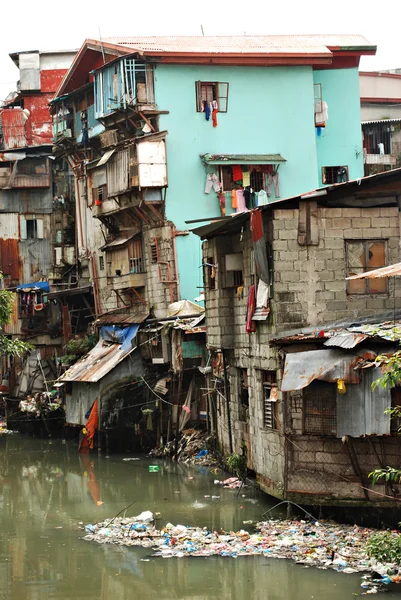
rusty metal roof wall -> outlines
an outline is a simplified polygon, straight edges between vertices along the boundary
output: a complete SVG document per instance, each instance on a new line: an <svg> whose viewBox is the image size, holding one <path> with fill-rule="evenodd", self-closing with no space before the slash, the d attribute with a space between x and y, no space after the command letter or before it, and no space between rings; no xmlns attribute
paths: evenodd
<svg viewBox="0 0 401 600"><path fill-rule="evenodd" d="M95 383L104 377L132 352L136 349L133 346L125 350L120 344L106 344L103 340L99 340L95 347L86 355L80 360L69 368L63 376L59 378L59 381L74 382L80 382ZM132 343L135 336L131 340Z"/></svg>
<svg viewBox="0 0 401 600"><path fill-rule="evenodd" d="M342 350L334 349L324 349L291 353L286 355L283 379L281 386L281 391L290 391L303 389L309 385L315 380L320 380L328 382L335 382L339 379L343 379L347 383L358 384L360 380L360 376L356 368L361 365L366 361L374 361L376 357L376 353L371 351L366 351L358 355L354 353L347 353Z"/></svg>
<svg viewBox="0 0 401 600"><path fill-rule="evenodd" d="M95 323L96 325L115 324L139 324L146 320L150 313L143 313L135 312L137 313L125 314L117 314L103 315L96 319Z"/></svg>
<svg viewBox="0 0 401 600"><path fill-rule="evenodd" d="M323 345L325 346L334 347L349 348L347 349L353 348L362 342L369 337L367 334L357 333L352 333L345 331L334 335L325 341Z"/></svg>
<svg viewBox="0 0 401 600"><path fill-rule="evenodd" d="M350 276L346 278L347 280L362 279L387 278L385 277L400 276L401 274L401 262L395 264L380 268L356 275Z"/></svg>
<svg viewBox="0 0 401 600"><path fill-rule="evenodd" d="M106 42L123 45L143 52L156 53L198 53L215 54L219 53L248 55L255 54L289 54L294 53L331 55L330 47L337 50L355 49L372 51L376 48L364 37L356 34L344 35L329 34L331 35L271 35L267 36L249 35L241 36L237 35L215 36L134 36L105 38Z"/></svg>

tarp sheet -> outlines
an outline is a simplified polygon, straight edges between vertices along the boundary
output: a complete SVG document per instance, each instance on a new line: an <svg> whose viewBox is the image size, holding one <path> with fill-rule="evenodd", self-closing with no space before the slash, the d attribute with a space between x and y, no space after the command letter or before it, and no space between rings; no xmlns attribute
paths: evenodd
<svg viewBox="0 0 401 600"><path fill-rule="evenodd" d="M139 324L135 324L128 327L123 328L113 325L107 325L101 327L101 337L104 341L112 343L121 345L121 349L125 351L131 349L131 341L135 336L139 328Z"/></svg>
<svg viewBox="0 0 401 600"><path fill-rule="evenodd" d="M49 292L50 290L49 283L40 281L39 282L25 283L17 286L17 291L21 291L25 289L35 289L40 290L44 292Z"/></svg>
<svg viewBox="0 0 401 600"><path fill-rule="evenodd" d="M302 389L308 386L314 380L320 380L330 382L335 382L339 379L343 379L347 383L357 384L361 381L359 371L355 369L365 361L374 361L376 357L376 353L371 351L366 351L360 354L350 353L337 349L326 349L302 352L290 353L286 355L284 374L281 387L281 391L289 391Z"/></svg>

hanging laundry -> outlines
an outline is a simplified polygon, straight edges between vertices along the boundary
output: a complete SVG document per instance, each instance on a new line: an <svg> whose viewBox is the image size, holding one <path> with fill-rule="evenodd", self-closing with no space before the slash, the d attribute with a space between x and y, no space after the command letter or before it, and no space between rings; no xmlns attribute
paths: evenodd
<svg viewBox="0 0 401 600"><path fill-rule="evenodd" d="M337 172L336 182L339 183L347 182L348 180L348 175L346 167L340 167Z"/></svg>
<svg viewBox="0 0 401 600"><path fill-rule="evenodd" d="M239 189L236 190L236 194L237 207L236 212L238 213L245 212L248 210L246 206L245 200L244 191L243 189Z"/></svg>
<svg viewBox="0 0 401 600"><path fill-rule="evenodd" d="M260 190L257 194L257 205L260 206L266 205L268 202L268 197L265 191L266 190Z"/></svg>
<svg viewBox="0 0 401 600"><path fill-rule="evenodd" d="M219 202L220 206L221 216L225 216L226 214L226 209L225 194L222 192L218 194Z"/></svg>
<svg viewBox="0 0 401 600"><path fill-rule="evenodd" d="M242 183L244 187L250 186L250 173L247 169L243 168L242 173Z"/></svg>
<svg viewBox="0 0 401 600"><path fill-rule="evenodd" d="M257 275L265 284L269 285L270 281L266 244L264 237L262 214L262 210L255 209L251 211L250 220L250 224L252 235L253 244Z"/></svg>
<svg viewBox="0 0 401 600"><path fill-rule="evenodd" d="M255 285L251 285L249 291L247 304L246 327L246 333L252 333L256 331L256 326L254 321L251 321L256 309L255 289Z"/></svg>
<svg viewBox="0 0 401 600"><path fill-rule="evenodd" d="M205 118L208 122L210 119L210 113L211 115L210 104L206 101L204 101L203 104L205 116Z"/></svg>
<svg viewBox="0 0 401 600"><path fill-rule="evenodd" d="M219 192L221 188L221 184L218 177L216 173L208 173L206 176L205 190L205 194L210 194L212 187L215 192Z"/></svg>
<svg viewBox="0 0 401 600"><path fill-rule="evenodd" d="M259 279L256 298L256 307L259 308L264 308L268 307L269 303L269 285L265 283L262 279Z"/></svg>
<svg viewBox="0 0 401 600"><path fill-rule="evenodd" d="M272 172L268 174L267 179L268 183L267 192L267 197L271 197L272 190L272 186L274 186L275 192L275 197L278 198L280 197L280 189L279 176L278 171L272 171Z"/></svg>
<svg viewBox="0 0 401 600"><path fill-rule="evenodd" d="M215 108L212 112L212 117L213 127L217 127L218 124L217 119L217 114L218 110L216 109Z"/></svg>
<svg viewBox="0 0 401 600"><path fill-rule="evenodd" d="M247 208L250 210L256 207L256 201L255 194L252 188L248 186L244 188L245 203Z"/></svg>
<svg viewBox="0 0 401 600"><path fill-rule="evenodd" d="M242 169L240 165L233 165L232 167L232 171L233 181L237 183L237 182L241 182L242 184L243 174Z"/></svg>
<svg viewBox="0 0 401 600"><path fill-rule="evenodd" d="M384 156L385 153L384 148L384 143L378 143L379 154L380 156Z"/></svg>
<svg viewBox="0 0 401 600"><path fill-rule="evenodd" d="M319 112L315 112L315 126L318 127L325 127L328 120L328 106L326 102L322 101L321 104L321 111Z"/></svg>
<svg viewBox="0 0 401 600"><path fill-rule="evenodd" d="M232 200L232 207L233 209L237 209L238 207L237 201L236 190L232 190L231 194Z"/></svg>

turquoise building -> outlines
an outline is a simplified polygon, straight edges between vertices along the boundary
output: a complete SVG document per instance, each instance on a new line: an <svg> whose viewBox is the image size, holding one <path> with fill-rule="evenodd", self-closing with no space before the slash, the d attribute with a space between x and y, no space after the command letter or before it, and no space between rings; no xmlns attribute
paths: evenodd
<svg viewBox="0 0 401 600"><path fill-rule="evenodd" d="M87 110L91 128L89 135L136 127L135 135L164 133L166 173L162 192L152 189L152 195L163 203L164 219L173 225L180 298L201 301L203 281L200 241L189 231L200 223L215 218L225 218L241 208L244 196L248 208L363 176L363 155L361 134L358 66L361 55L375 53L376 48L360 35L306 36L146 37L118 38L89 44L73 66L72 76L77 83L79 68L86 72L85 86L94 85L94 97ZM99 55L88 78L89 52L106 52L105 64L99 67ZM75 131L77 141L83 140L82 132ZM80 119L76 115L75 124L79 128Z"/></svg>

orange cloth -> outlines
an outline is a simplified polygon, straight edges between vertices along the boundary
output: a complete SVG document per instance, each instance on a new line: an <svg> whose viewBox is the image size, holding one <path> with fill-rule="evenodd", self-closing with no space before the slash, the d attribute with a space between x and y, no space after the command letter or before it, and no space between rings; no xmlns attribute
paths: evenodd
<svg viewBox="0 0 401 600"><path fill-rule="evenodd" d="M217 109L214 109L212 112L212 117L213 127L217 127L218 124L217 119Z"/></svg>
<svg viewBox="0 0 401 600"><path fill-rule="evenodd" d="M232 208L235 209L238 207L236 194L236 190L232 190L231 194L232 196Z"/></svg>
<svg viewBox="0 0 401 600"><path fill-rule="evenodd" d="M80 442L78 452L87 452L91 449L93 449L94 443L94 436L98 426L99 409L98 408L98 399L96 399L94 403L85 427L87 431L87 433Z"/></svg>

